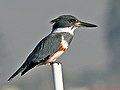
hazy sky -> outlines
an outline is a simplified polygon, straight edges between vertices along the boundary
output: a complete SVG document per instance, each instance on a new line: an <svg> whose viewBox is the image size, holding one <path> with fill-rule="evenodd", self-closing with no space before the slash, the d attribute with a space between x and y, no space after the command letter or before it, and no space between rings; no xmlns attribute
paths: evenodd
<svg viewBox="0 0 120 90"><path fill-rule="evenodd" d="M7 78L22 64L27 56L33 49L38 42L44 37L49 34L51 30L51 26L50 21L51 20L62 14L70 14L74 15L80 19L80 20L93 23L98 25L100 27L96 28L88 28L90 29L83 28L76 30L75 36L68 51L58 60L63 63L63 67L70 73L68 74L74 73L81 68L84 68L89 66L92 67L96 66L99 67L104 67L105 65L105 61L107 60L105 47L104 36L104 30L105 22L104 24L106 9L106 4L107 6L106 0L0 0L0 58L1 56L0 63L0 82L2 83L6 82ZM29 77L29 73L24 77ZM43 67L44 68L38 71L40 72L46 67ZM37 73L37 69L36 71L33 73Z"/></svg>

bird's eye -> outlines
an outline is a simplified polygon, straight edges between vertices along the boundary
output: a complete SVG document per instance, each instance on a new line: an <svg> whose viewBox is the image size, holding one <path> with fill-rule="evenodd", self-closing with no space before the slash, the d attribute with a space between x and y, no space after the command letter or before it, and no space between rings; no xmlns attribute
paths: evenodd
<svg viewBox="0 0 120 90"><path fill-rule="evenodd" d="M76 20L75 19L71 19L70 22L75 22Z"/></svg>
<svg viewBox="0 0 120 90"><path fill-rule="evenodd" d="M74 23L79 21L76 19L72 19L71 18L70 22Z"/></svg>

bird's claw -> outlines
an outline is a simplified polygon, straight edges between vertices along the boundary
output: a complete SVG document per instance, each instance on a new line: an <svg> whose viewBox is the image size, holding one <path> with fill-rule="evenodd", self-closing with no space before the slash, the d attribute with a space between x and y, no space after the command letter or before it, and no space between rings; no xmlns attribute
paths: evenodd
<svg viewBox="0 0 120 90"><path fill-rule="evenodd" d="M51 64L57 63L58 65L63 63L59 62L50 62L50 65L53 65Z"/></svg>

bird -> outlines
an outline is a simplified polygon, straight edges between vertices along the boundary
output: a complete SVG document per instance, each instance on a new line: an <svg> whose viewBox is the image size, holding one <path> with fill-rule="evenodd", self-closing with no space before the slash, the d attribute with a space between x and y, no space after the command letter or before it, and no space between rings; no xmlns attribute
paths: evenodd
<svg viewBox="0 0 120 90"><path fill-rule="evenodd" d="M89 23L88 23L81 21L74 16L72 15L61 15L56 18L50 21L52 25L52 29L50 33L51 34L49 34L41 40L33 50L28 56L26 60L20 68L7 80L10 81L14 78L14 77L20 73L21 73L21 77L22 76L27 72L33 68L37 66L43 65L57 63L55 62L59 63L56 61L68 48L68 47L70 44L74 36L75 30L80 27L97 27L97 25Z"/></svg>

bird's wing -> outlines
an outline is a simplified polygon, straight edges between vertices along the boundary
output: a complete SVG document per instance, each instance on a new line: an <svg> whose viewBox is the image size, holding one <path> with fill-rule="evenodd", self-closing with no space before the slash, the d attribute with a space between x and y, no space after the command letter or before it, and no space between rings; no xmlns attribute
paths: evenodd
<svg viewBox="0 0 120 90"><path fill-rule="evenodd" d="M57 34L58 35L54 34L51 34L49 35L42 40L36 47L30 55L29 54L28 60L28 62L30 57L30 61L32 56L32 61L35 62L40 62L40 60L45 60L43 59L50 55L55 53L59 48L60 43L62 38L61 39L61 35Z"/></svg>
<svg viewBox="0 0 120 90"><path fill-rule="evenodd" d="M22 72L21 75L25 74L27 71L34 67L38 64L39 64L40 61L45 59L46 58L50 55L55 53L59 48L60 43L61 39L61 35L57 34L58 35L54 34L51 34L49 35L40 41L33 51L28 57L27 59L19 69L7 80L9 81L21 72Z"/></svg>

